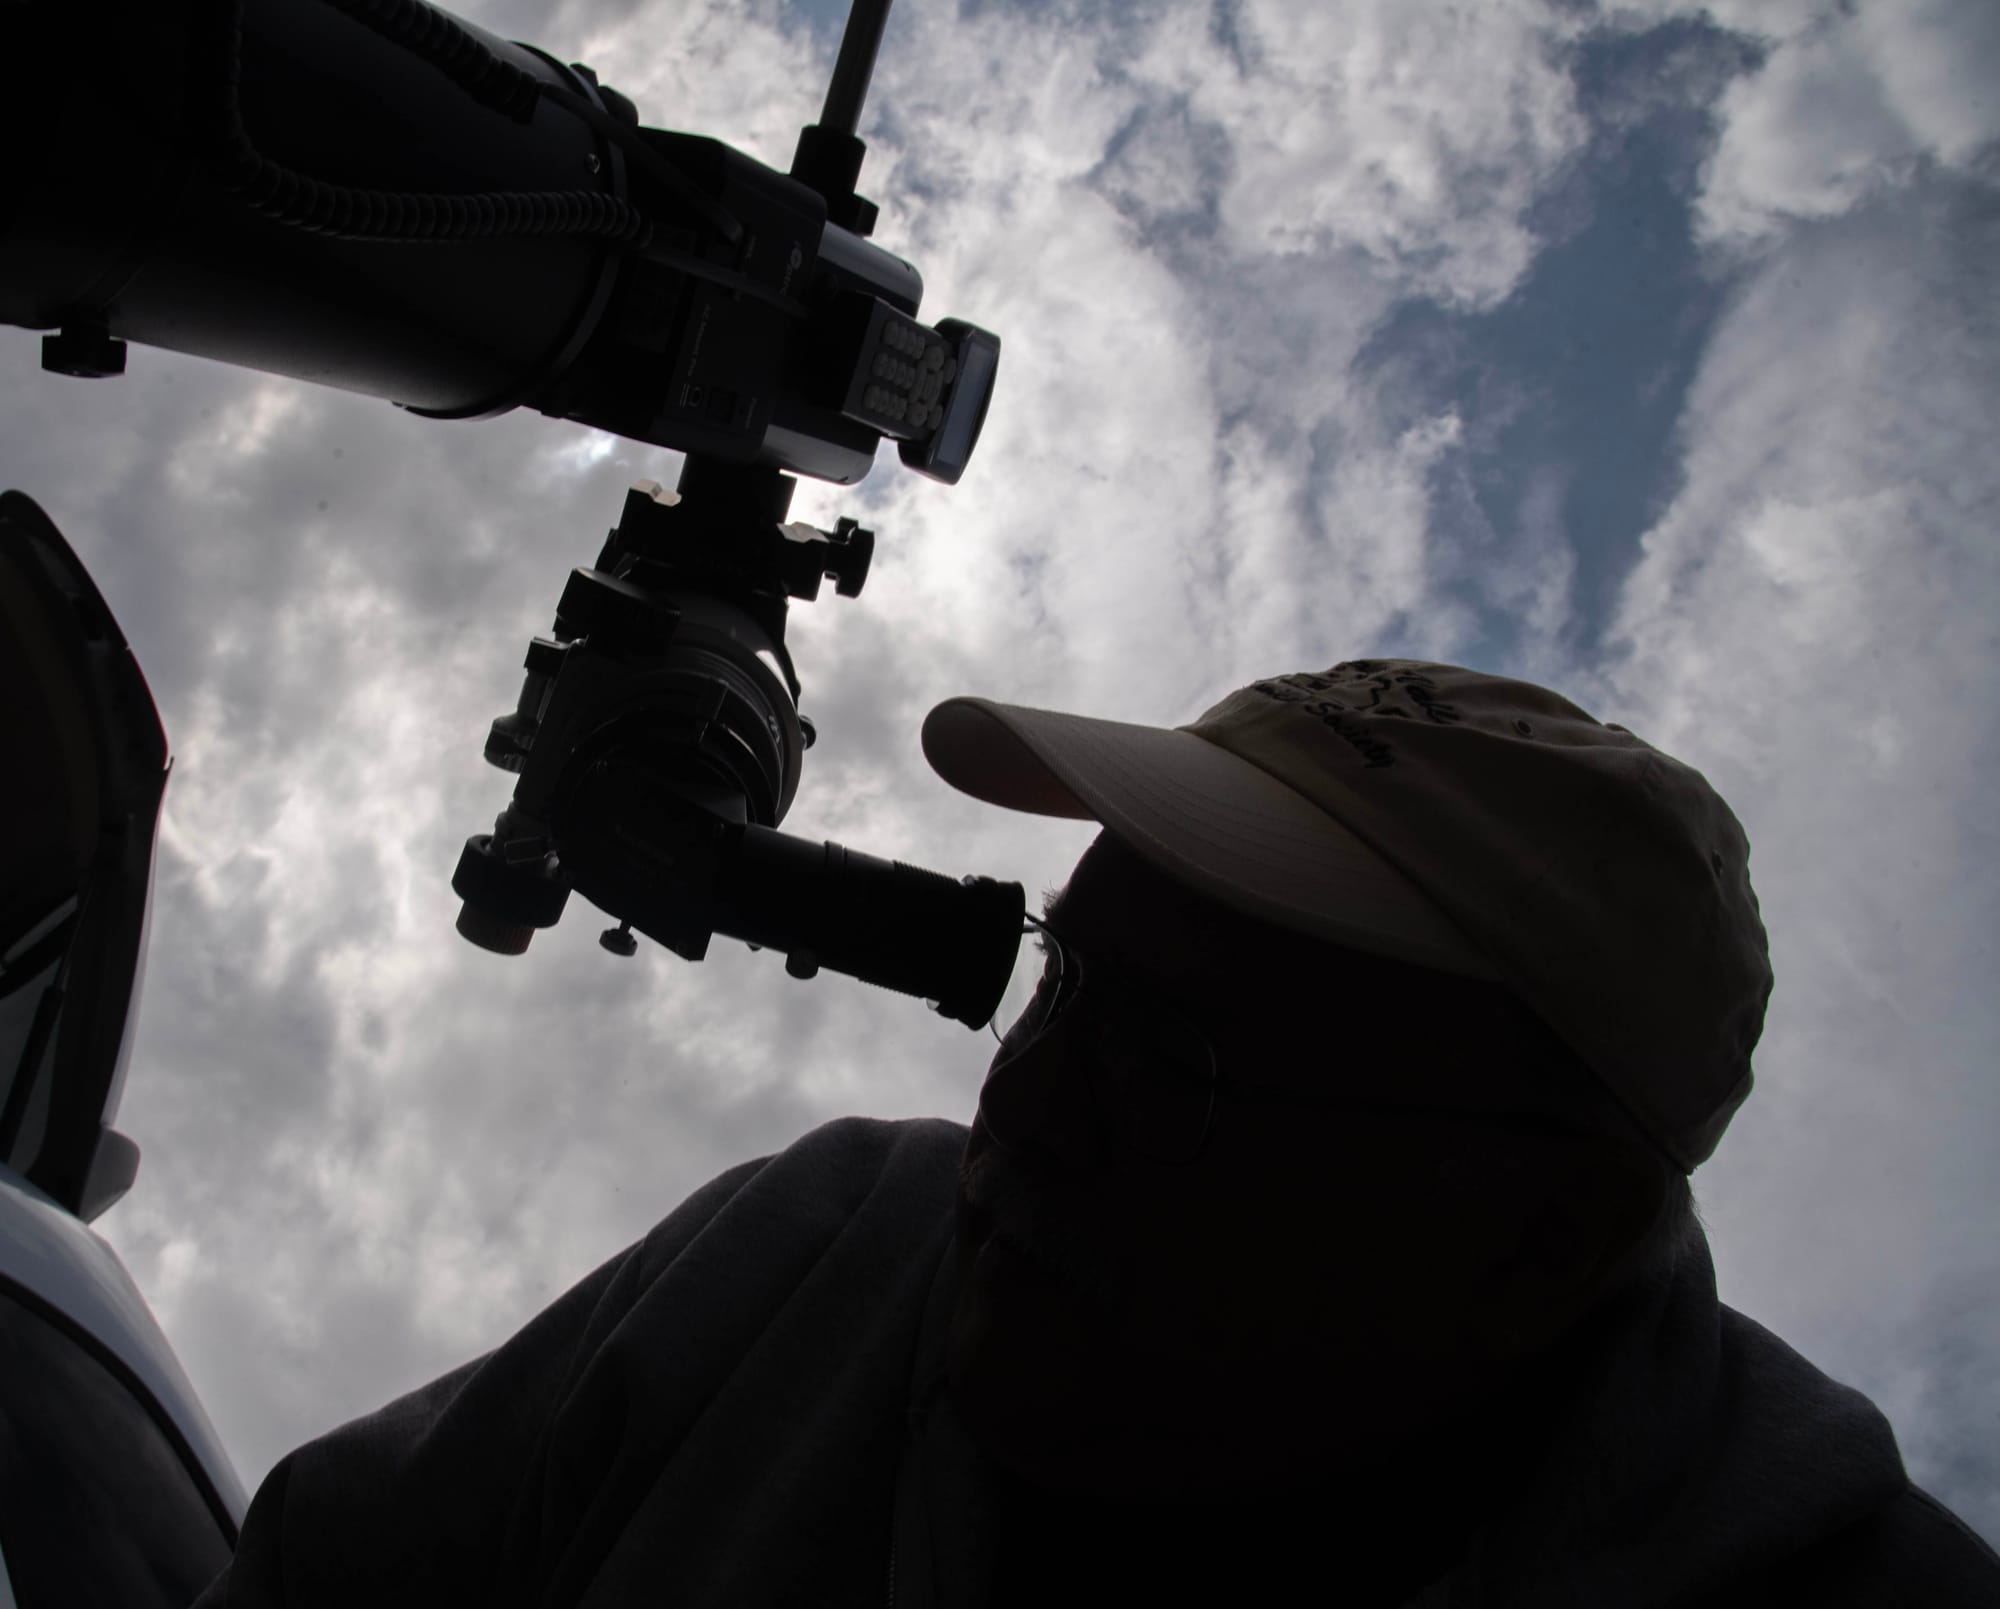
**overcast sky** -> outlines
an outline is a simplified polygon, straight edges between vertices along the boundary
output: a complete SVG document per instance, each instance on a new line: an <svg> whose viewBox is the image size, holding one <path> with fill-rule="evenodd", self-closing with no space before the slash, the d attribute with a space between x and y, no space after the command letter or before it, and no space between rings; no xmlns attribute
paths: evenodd
<svg viewBox="0 0 2000 1609"><path fill-rule="evenodd" d="M879 535L865 595L794 608L790 638L819 738L786 829L944 870L1058 884L1094 829L1006 815L951 793L921 761L922 714L955 693L1176 725L1249 679L1367 656L1427 657L1545 683L1703 770L1746 824L1777 977L1751 1099L1696 1182L1725 1298L1887 1411L1916 1480L2000 1540L2000 1004L2000 560L1993 530L2000 484L2000 9L1987 0L1258 1L905 5L894 11L863 126L880 241L922 267L928 317L966 316L1005 338L997 395L971 472L948 490L882 462L861 488L801 487L799 517L861 516ZM379 402L135 346L123 380L41 376L34 335L2 330L1 479L40 500L88 562L146 668L174 746L146 995L121 1125L145 1152L135 1191L99 1223L152 1303L249 1485L290 1447L489 1348L721 1170L842 1115L970 1117L991 1043L900 998L719 942L707 963L607 956L582 900L521 959L492 957L455 936L451 868L510 794L480 753L572 566L590 562L635 479L675 480L678 457L526 412L472 425L419 421ZM457 13L595 68L654 124L717 136L782 169L825 92L842 8L827 4L493 0Z"/></svg>

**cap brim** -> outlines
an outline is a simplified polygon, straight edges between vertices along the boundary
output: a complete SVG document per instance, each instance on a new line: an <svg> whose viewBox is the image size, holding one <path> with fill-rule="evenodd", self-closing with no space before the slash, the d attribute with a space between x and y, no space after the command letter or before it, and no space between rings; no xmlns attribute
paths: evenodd
<svg viewBox="0 0 2000 1609"><path fill-rule="evenodd" d="M956 697L933 708L921 731L925 758L946 782L977 799L1027 813L1097 821L1169 876L1233 909L1274 925L1379 955L1468 977L1499 981L1501 973L1418 887L1322 808L1248 761L1187 731L1132 724Z"/></svg>

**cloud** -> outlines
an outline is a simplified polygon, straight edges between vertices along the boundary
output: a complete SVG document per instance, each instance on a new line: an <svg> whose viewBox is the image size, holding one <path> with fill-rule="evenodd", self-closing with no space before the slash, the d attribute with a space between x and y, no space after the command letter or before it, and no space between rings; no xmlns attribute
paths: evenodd
<svg viewBox="0 0 2000 1609"><path fill-rule="evenodd" d="M1225 23L1201 7L1148 6L919 17L879 76L881 193L923 196L910 236L940 306L972 306L1007 335L1004 376L981 455L1013 473L947 505L936 537L923 521L937 502L913 488L893 510L924 576L907 614L885 587L870 605L921 632L944 599L1012 599L1033 623L1033 651L1011 655L981 637L968 644L994 692L1035 702L1053 684L1113 715L1195 714L1222 688L1286 661L1316 664L1417 610L1428 570L1427 487L1453 426L1448 415L1385 430L1353 360L1399 297L1422 293L1465 305L1506 295L1533 252L1526 211L1584 137L1566 77L1551 55L1563 26L1534 7L1447 8L1412 21L1407 7L1352 8L1336 30L1287 7L1232 7ZM1419 45L1480 66L1454 78L1398 65ZM1448 648L1462 619L1431 616L1425 643ZM1198 660L1179 650L1190 620L1212 649ZM1335 609L1304 578L1339 573ZM1169 689L1132 666L1182 666Z"/></svg>
<svg viewBox="0 0 2000 1609"><path fill-rule="evenodd" d="M1720 111L1722 130L1701 206L1705 233L1738 249L1769 240L1790 221L1838 217L1863 200L1905 184L1915 168L1928 163L1956 173L1993 172L1995 142L2000 139L2000 102L1991 89L2000 74L2000 13L1983 0L1857 0L1854 4L1694 5L1661 3L1638 8L1654 17L1701 14L1762 39L1769 49L1763 65L1728 88Z"/></svg>
<svg viewBox="0 0 2000 1609"><path fill-rule="evenodd" d="M1572 182L1617 113L1579 93L1575 59L1593 20L1568 4L900 6L893 16L863 127L880 243L923 267L927 314L970 317L1006 340L993 414L965 482L948 490L884 466L860 488L800 487L797 518L858 514L880 534L865 595L794 607L788 634L821 736L787 829L940 869L1057 883L1095 828L1010 816L950 793L923 765L916 730L931 703L965 691L1137 720L1184 720L1251 677L1363 653L1483 653L1482 612L1523 623L1503 669L1548 681L1705 767L1749 823L1781 972L1761 1087L1704 1184L1730 1284L1795 1343L1908 1404L1912 1467L1987 1470L1948 1426L1979 1370L1956 1339L1914 1349L1914 1325L1971 1325L1992 1189L1969 1137L1993 1129L1973 1068L1991 1063L1991 848L1991 560L1975 539L1995 489L1977 427L1993 414L1992 311L1972 266L1993 259L1975 76L1923 29L1986 27L1971 11L1715 5L1718 24L1758 30L1763 63L1718 101L1704 215L1755 231L1762 255L1726 263L1727 314L1709 339L1672 453L1637 466L1667 486L1601 664L1567 654L1581 567L1608 561L1564 515L1577 452L1528 454L1497 514L1473 506L1477 473L1509 420L1544 407L1555 346L1531 331L1465 395L1438 396L1371 356L1412 306L1436 314L1442 349L1509 307L1602 191ZM299 1441L489 1347L715 1174L840 1114L969 1116L991 1042L844 979L789 980L776 960L719 940L706 962L605 956L582 900L519 960L480 953L452 933L451 867L510 792L479 752L572 565L590 562L634 479L675 480L678 456L524 413L471 425L417 421L382 404L139 348L117 383L39 377L0 397L15 473L83 552L146 666L175 747L151 966L123 1124L146 1149L138 1187L102 1224L154 1303L250 1481ZM830 32L779 4L572 2L552 14L513 0L460 13L598 69L657 125L709 132L782 169L832 67ZM1823 82L1870 111L1819 155L1811 108ZM1673 79L1703 116L1723 68L1705 55ZM0 358L32 371L32 336L1 331Z"/></svg>
<svg viewBox="0 0 2000 1609"><path fill-rule="evenodd" d="M1980 1460L1921 1377L1937 1351L1957 1349L1953 1388L1990 1402L1992 1359L1977 1365L1917 1316L1954 1310L1980 1334L1967 1299L1997 1272L1984 1229L2000 1210L1985 1145L2000 1116L1989 1068L1999 1030L1990 985L2000 962L1999 836L1974 802L2000 782L2000 561L1989 538L2000 485L1983 426L2000 405L2000 328L1983 287L2000 226L1990 193L1942 180L1863 203L1837 219L1791 226L1737 291L1713 338L1684 410L1685 488L1646 539L1596 680L1621 721L1704 770L1747 825L1777 976L1754 1095L1700 1181L1725 1293L1787 1337L1818 1336L1814 1361L1896 1405L1923 1405L1897 1422L1915 1466L1942 1470ZM1989 1470L1955 1498L1990 1535L2000 1520Z"/></svg>
<svg viewBox="0 0 2000 1609"><path fill-rule="evenodd" d="M1510 291L1533 255L1535 239L1522 216L1538 192L1579 149L1588 133L1555 47L1571 30L1559 12L1535 3L1422 6L1383 3L1330 8L1251 0L1230 10L1225 28L1210 25L1197 8L1179 8L1163 20L1138 57L1133 77L1184 100L1191 114L1227 130L1230 160L1219 198L1221 222L1239 251L1252 255L1338 250L1358 254L1406 290L1465 307L1488 305Z"/></svg>

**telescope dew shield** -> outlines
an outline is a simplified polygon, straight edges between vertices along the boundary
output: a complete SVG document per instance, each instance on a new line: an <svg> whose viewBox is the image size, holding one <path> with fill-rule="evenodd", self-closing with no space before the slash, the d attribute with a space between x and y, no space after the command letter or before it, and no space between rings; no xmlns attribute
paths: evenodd
<svg viewBox="0 0 2000 1609"><path fill-rule="evenodd" d="M623 156L571 113L545 101L523 123L480 103L413 50L323 0L203 0L195 5L102 5L39 0L9 9L32 44L4 66L4 91L32 103L9 122L34 131L0 158L0 319L33 329L100 321L122 339L390 399L420 412L474 418L508 410L571 358L600 316L624 254L605 238L528 238L347 240L265 217L227 189L217 159L224 74L235 60L241 121L262 158L324 184L405 198L413 220L420 200L496 192L620 196L626 189ZM454 18L459 30L523 74L594 101L596 86L573 70Z"/></svg>
<svg viewBox="0 0 2000 1609"><path fill-rule="evenodd" d="M637 109L580 62L567 65L415 0L197 0L174 5L11 0L0 82L0 321L43 331L46 369L99 379L124 371L128 340L386 399L424 418L481 419L521 406L683 452L853 484L868 475L885 434L920 473L955 481L986 401L996 338L959 380L892 381L897 355L856 344L851 308L875 309L914 343L957 356L963 337L917 323L923 283L916 267L830 220L823 193L712 138L639 126Z"/></svg>

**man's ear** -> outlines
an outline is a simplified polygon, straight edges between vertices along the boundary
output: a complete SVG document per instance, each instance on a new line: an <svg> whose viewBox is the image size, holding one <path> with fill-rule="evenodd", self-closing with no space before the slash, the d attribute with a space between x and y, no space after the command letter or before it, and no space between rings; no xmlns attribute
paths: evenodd
<svg viewBox="0 0 2000 1609"><path fill-rule="evenodd" d="M1516 1176L1510 1188L1531 1193L1517 1205L1519 1220L1512 1253L1496 1261L1475 1301L1480 1330L1495 1355L1514 1359L1541 1351L1588 1312L1630 1265L1630 1256L1665 1208L1666 1182L1661 1166L1639 1147L1619 1139L1577 1137L1545 1140L1532 1166Z"/></svg>

